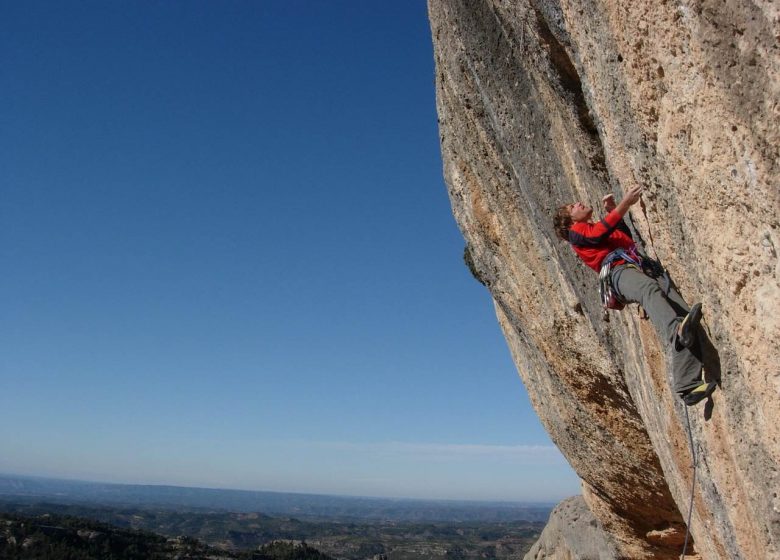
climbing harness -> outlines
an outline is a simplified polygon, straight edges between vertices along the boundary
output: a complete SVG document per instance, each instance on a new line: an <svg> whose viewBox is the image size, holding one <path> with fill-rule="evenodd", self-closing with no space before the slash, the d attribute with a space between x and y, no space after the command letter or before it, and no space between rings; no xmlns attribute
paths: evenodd
<svg viewBox="0 0 780 560"><path fill-rule="evenodd" d="M692 466L693 472L690 495L689 508L686 525L686 532L684 544L680 560L684 560L689 540L693 505L694 494L697 470L697 457L694 445L688 410L688 406L684 406L685 411L689 441L693 464Z"/></svg>
<svg viewBox="0 0 780 560"><path fill-rule="evenodd" d="M648 231L650 238L650 243L656 258L652 259L643 252L638 251L636 245L627 249L619 248L612 251L603 259L599 271L599 291L602 308L602 319L606 322L610 321L608 310L623 310L627 304L614 285L611 272L615 265L620 264L635 268L651 278L662 280L662 293L668 298L671 286L670 277L658 259L644 201L641 197L639 200L643 215L648 225ZM648 318L647 313L640 307L640 316L644 319ZM572 239L570 233L570 243L575 246L577 243ZM644 244L639 235L640 241Z"/></svg>
<svg viewBox="0 0 780 560"><path fill-rule="evenodd" d="M609 253L602 262L599 275L599 289L605 320L608 320L607 310L611 309L618 310L625 308L625 302L615 288L612 282L611 274L611 270L616 261L621 260L630 265L642 270L642 260L634 248L626 249L618 248Z"/></svg>

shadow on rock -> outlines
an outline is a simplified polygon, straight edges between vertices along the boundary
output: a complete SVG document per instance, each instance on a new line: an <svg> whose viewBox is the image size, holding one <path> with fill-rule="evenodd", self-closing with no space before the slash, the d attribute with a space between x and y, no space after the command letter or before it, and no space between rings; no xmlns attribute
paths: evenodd
<svg viewBox="0 0 780 560"><path fill-rule="evenodd" d="M697 334L699 343L694 354L703 363L704 377L705 381L716 381L720 389L721 386L721 377L722 371L720 358L717 350L711 340L708 333L705 329L700 327ZM704 412L705 421L710 419L715 406L713 398L709 397L705 405Z"/></svg>

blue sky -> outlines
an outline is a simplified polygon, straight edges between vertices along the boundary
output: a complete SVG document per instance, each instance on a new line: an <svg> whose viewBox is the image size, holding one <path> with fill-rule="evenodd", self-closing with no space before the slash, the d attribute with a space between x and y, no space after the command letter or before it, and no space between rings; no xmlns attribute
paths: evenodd
<svg viewBox="0 0 780 560"><path fill-rule="evenodd" d="M0 9L0 37L2 206L0 212L3 305L0 374L0 472L116 481L382 496L527 500L553 500L579 492L577 479L541 428L511 361L486 290L473 279L462 262L463 240L453 220L442 177L436 118L432 47L424 2L99 2L5 2Z"/></svg>

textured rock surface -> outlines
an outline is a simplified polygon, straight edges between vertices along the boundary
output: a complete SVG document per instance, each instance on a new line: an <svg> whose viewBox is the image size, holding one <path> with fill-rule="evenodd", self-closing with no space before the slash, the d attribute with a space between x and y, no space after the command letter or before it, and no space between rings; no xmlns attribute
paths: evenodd
<svg viewBox="0 0 780 560"><path fill-rule="evenodd" d="M601 318L595 274L579 263L567 244L555 240L550 217L555 207L579 198L596 207L605 192L620 194L636 180L646 185L645 211L634 210L632 220L649 254L660 257L688 301L702 301L711 344L703 345L707 376L723 380L712 406L695 408L691 420L700 460L692 527L696 551L705 559L767 559L780 557L780 421L780 252L778 159L780 103L779 20L776 2L731 0L632 2L625 0L429 0L429 10L436 62L437 98L444 170L455 217L464 235L475 273L492 293L500 323L532 401L549 433L582 479L584 500L627 558L677 558L684 535L691 473L683 407L673 397L663 354L651 325L640 319L634 306L604 322Z"/></svg>
<svg viewBox="0 0 780 560"><path fill-rule="evenodd" d="M612 560L618 557L618 553L610 538L603 530L585 503L582 497L578 496L564 500L552 511L549 521L537 542L525 556L523 560Z"/></svg>

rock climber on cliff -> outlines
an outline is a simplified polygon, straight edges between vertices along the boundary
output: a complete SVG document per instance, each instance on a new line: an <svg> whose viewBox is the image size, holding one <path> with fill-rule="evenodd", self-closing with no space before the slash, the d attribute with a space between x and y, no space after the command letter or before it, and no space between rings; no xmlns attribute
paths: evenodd
<svg viewBox="0 0 780 560"><path fill-rule="evenodd" d="M702 366L700 360L690 351L696 340L696 333L701 317L701 303L689 308L677 291L661 278L660 264L640 256L629 229L623 220L630 207L641 199L642 186L632 187L617 206L612 195L605 196L603 200L606 216L598 222L590 221L594 210L581 202L560 206L554 217L554 225L557 236L569 242L576 253L586 265L600 273L602 302L605 308L621 309L625 303L638 303L643 307L671 356L674 389L689 407L710 396L717 386L715 381L703 382L701 378Z"/></svg>

